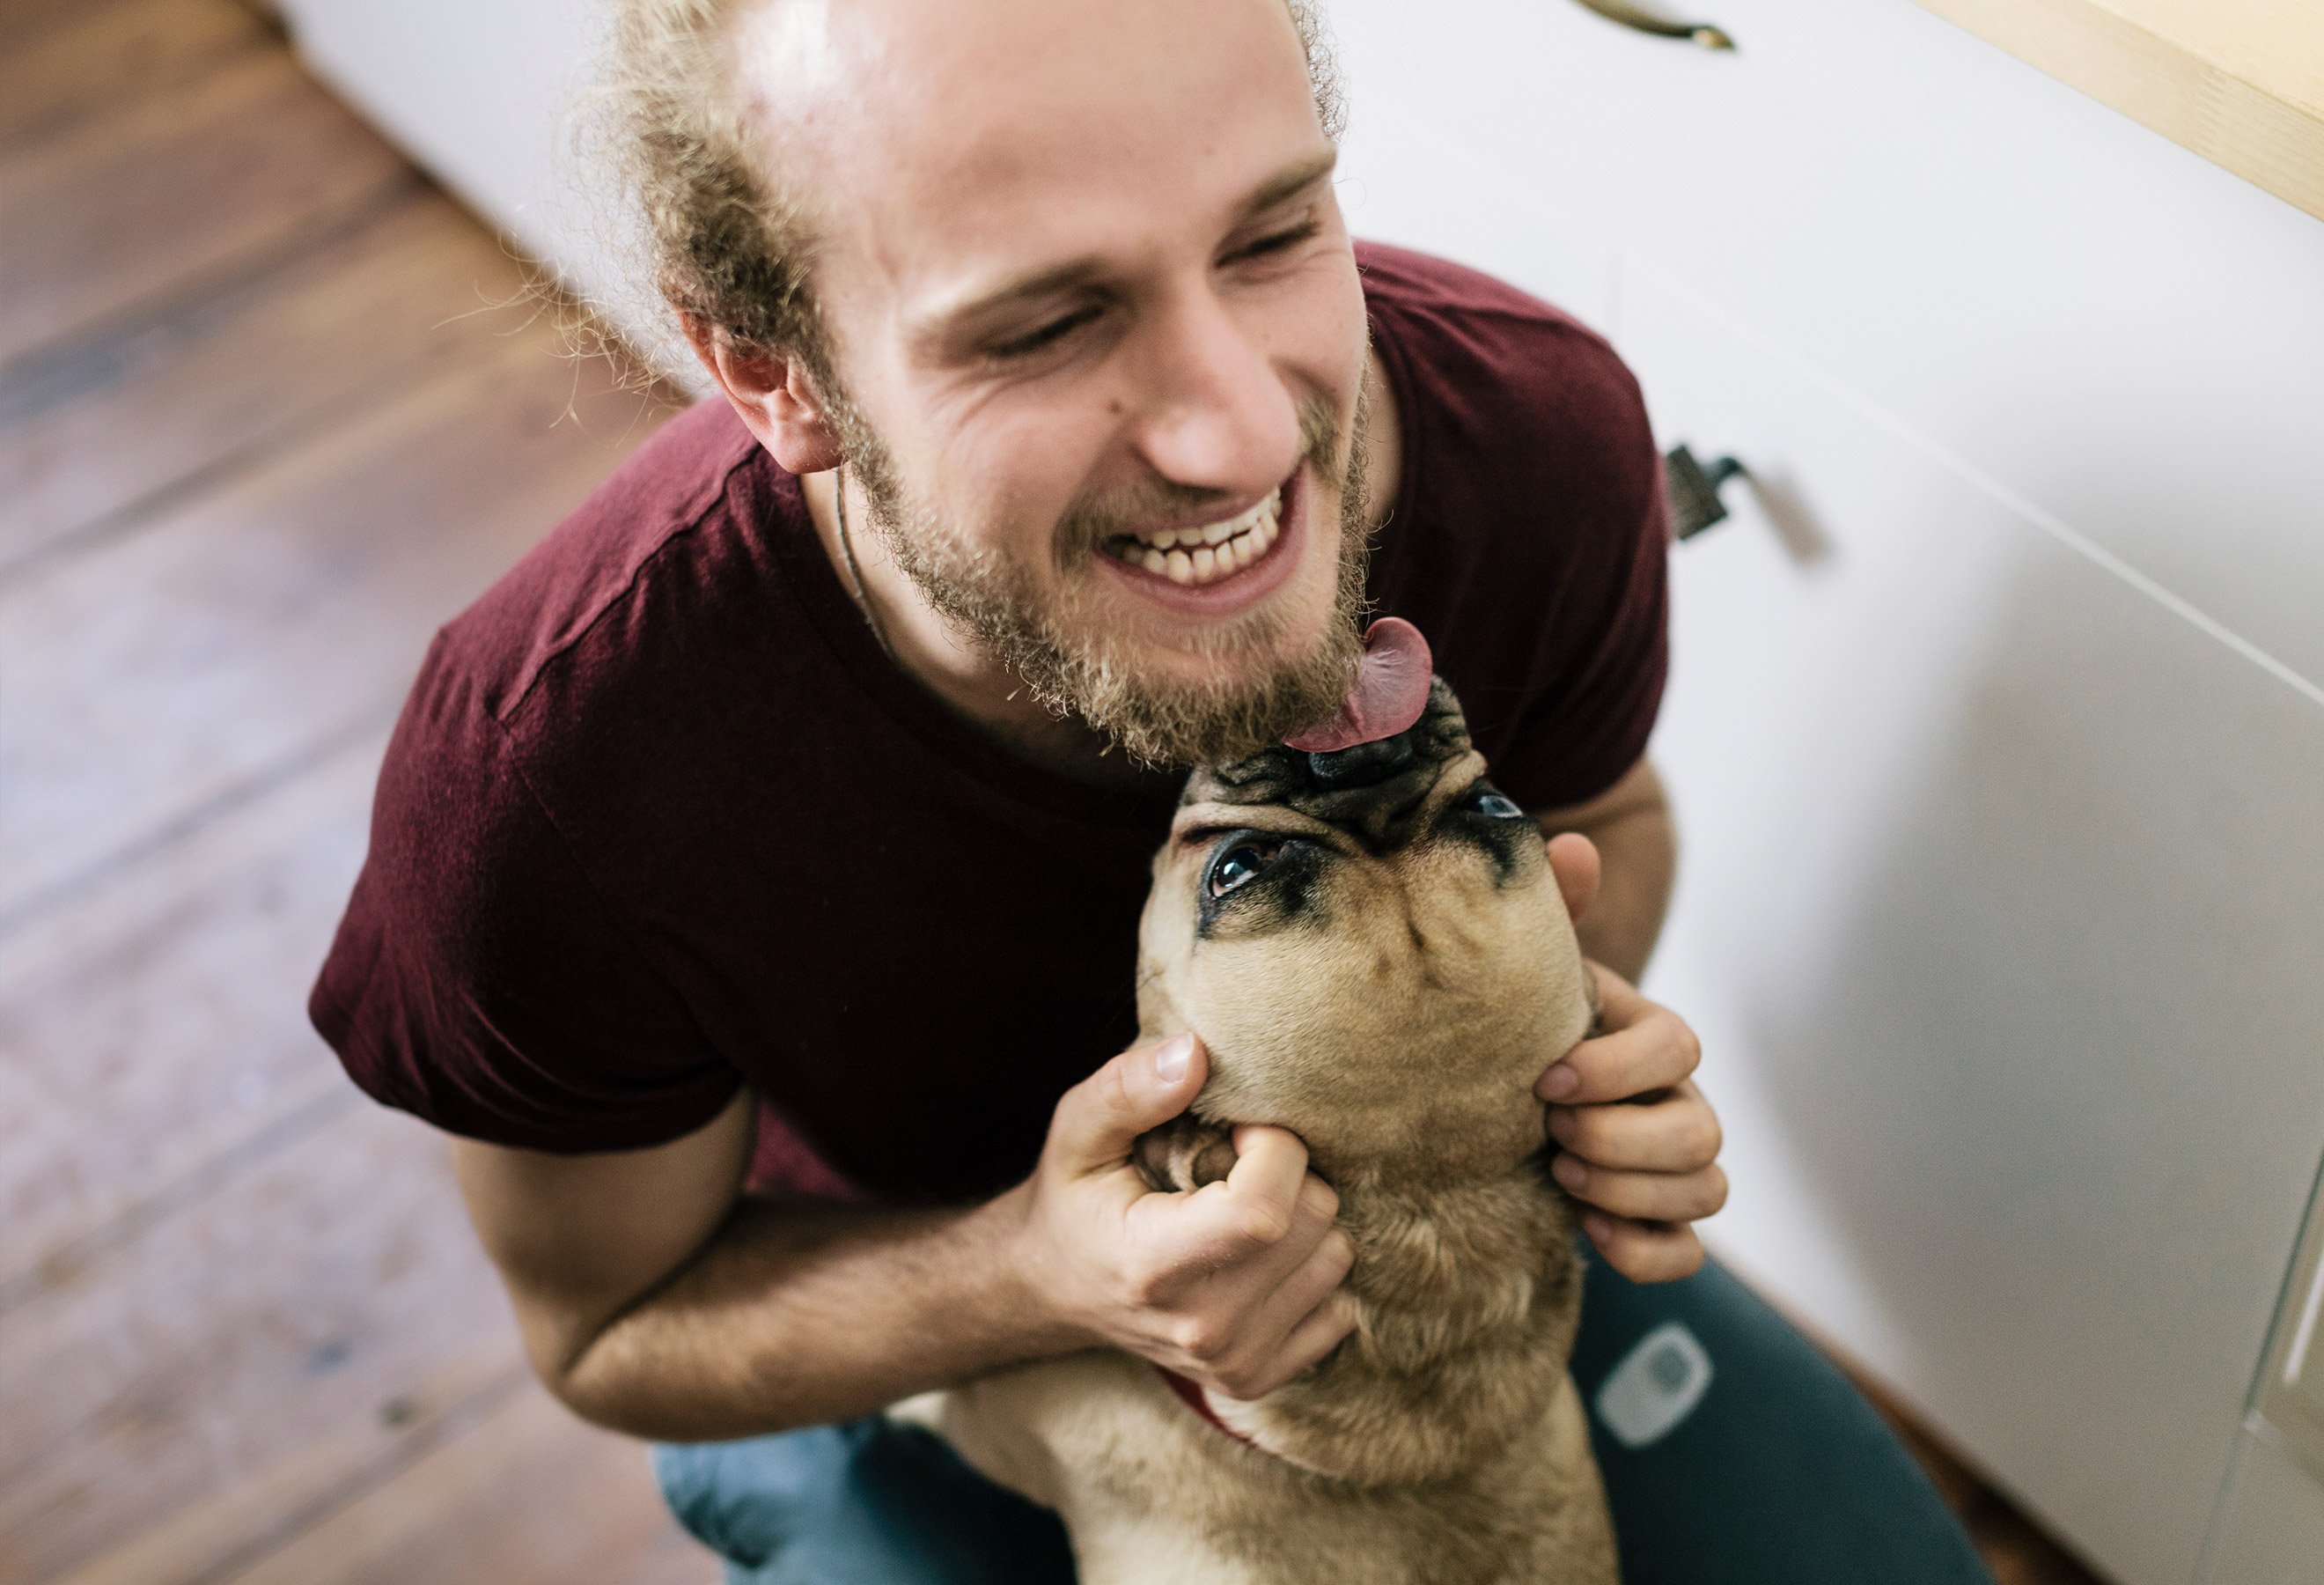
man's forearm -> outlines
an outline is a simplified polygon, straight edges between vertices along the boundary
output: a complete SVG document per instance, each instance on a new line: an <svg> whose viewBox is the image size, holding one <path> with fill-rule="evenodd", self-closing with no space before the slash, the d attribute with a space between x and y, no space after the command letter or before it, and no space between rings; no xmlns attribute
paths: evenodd
<svg viewBox="0 0 2324 1585"><path fill-rule="evenodd" d="M977 1210L905 1212L741 1201L709 1244L677 1274L604 1325L553 1381L561 1397L589 1419L634 1435L667 1440L724 1440L853 1417L922 1391L1076 1346L1080 1339L1042 1315L1020 1284L1010 1238L1020 1212L1015 1193Z"/></svg>
<svg viewBox="0 0 2324 1585"><path fill-rule="evenodd" d="M1650 765L1642 760L1639 770L1626 778L1614 797L1587 822L1564 827L1590 837L1600 851L1600 884L1577 933L1585 954L1636 984L1651 957L1669 905L1675 874L1676 836L1663 786Z"/></svg>

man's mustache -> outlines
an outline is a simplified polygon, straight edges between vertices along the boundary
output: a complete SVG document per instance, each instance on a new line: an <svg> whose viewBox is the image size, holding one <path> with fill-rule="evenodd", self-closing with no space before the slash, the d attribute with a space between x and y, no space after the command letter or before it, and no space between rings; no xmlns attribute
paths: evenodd
<svg viewBox="0 0 2324 1585"><path fill-rule="evenodd" d="M1157 519L1177 521L1213 508L1222 508L1231 498L1228 492L1155 477L1074 504L1060 519L1055 541L1063 564L1072 566L1079 556ZM1342 447L1338 412L1327 398L1310 397L1301 402L1297 413L1301 438L1300 462L1312 463L1327 477L1336 477Z"/></svg>

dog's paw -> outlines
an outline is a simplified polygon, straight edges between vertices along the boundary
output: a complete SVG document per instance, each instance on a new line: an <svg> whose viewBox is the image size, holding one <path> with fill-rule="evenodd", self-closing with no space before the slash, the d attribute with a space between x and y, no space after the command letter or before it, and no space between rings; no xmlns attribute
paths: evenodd
<svg viewBox="0 0 2324 1585"><path fill-rule="evenodd" d="M1224 1126L1185 1115L1140 1135L1133 1147L1132 1161L1148 1186L1157 1192L1186 1191L1226 1179L1238 1158L1230 1130Z"/></svg>

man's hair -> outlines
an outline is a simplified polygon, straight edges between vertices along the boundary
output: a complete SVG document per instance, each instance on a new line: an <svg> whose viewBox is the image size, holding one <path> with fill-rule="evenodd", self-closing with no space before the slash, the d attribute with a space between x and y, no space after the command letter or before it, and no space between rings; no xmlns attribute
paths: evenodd
<svg viewBox="0 0 2324 1585"><path fill-rule="evenodd" d="M787 187L804 164L752 144L766 130L752 119L734 82L733 36L739 19L766 0L617 0L607 82L619 171L635 200L655 287L670 306L751 346L799 357L827 390L833 385L828 345L811 286L815 244L806 196ZM1336 143L1343 125L1342 105L1330 42L1315 0L1285 0L1305 51L1308 77L1323 129Z"/></svg>

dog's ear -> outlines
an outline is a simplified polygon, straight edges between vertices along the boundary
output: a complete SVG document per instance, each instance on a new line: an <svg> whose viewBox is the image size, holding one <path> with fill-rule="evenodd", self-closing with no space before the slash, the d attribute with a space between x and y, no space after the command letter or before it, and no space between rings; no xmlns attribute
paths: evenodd
<svg viewBox="0 0 2324 1585"><path fill-rule="evenodd" d="M1238 1157L1228 1127L1185 1114L1140 1135L1133 1146L1132 1162L1149 1188L1158 1192L1187 1191L1227 1178Z"/></svg>

